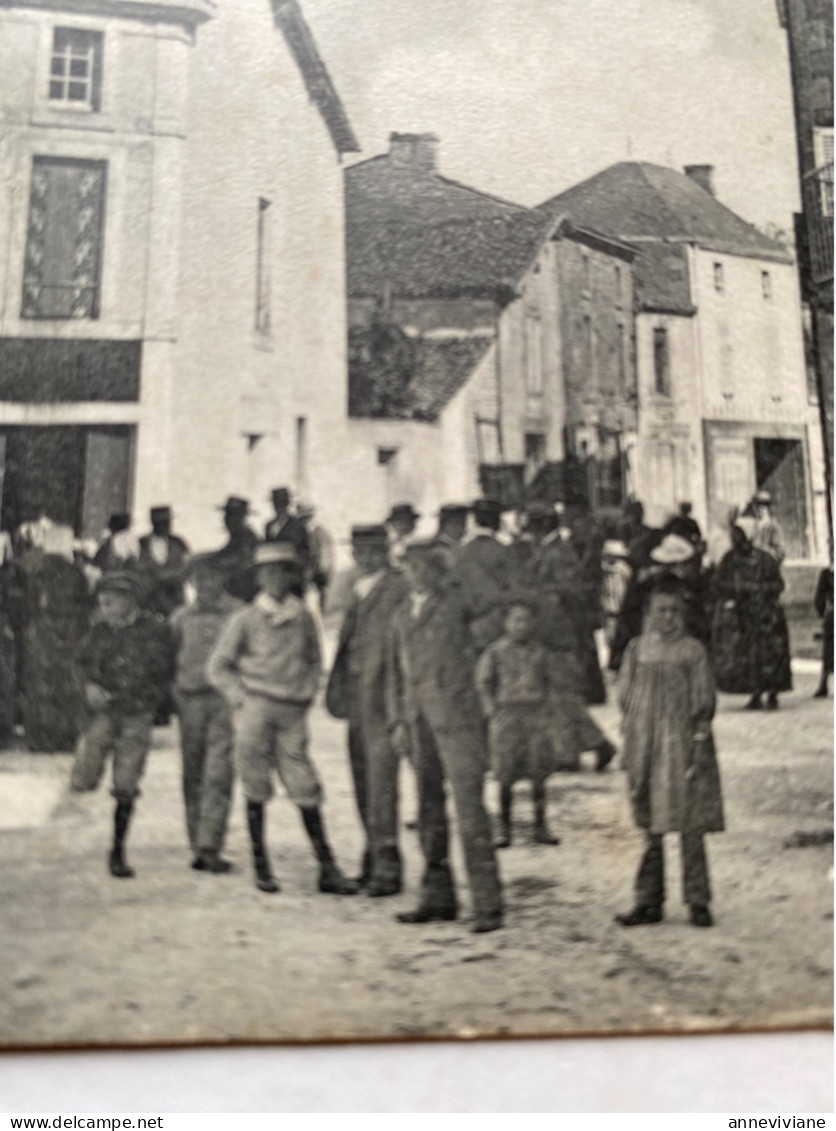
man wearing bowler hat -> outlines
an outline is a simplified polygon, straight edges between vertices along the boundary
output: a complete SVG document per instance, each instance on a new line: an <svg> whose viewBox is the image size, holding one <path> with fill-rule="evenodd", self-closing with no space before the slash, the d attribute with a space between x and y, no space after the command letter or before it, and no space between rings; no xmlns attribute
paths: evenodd
<svg viewBox="0 0 836 1131"><path fill-rule="evenodd" d="M172 532L173 513L170 506L155 506L150 509L151 532L139 539L139 565L145 585L145 605L149 610L167 619L184 601L184 573L190 549L184 540Z"/></svg>
<svg viewBox="0 0 836 1131"><path fill-rule="evenodd" d="M230 595L245 602L252 601L257 591L254 563L254 551L259 542L258 537L248 524L249 500L233 495L228 497L225 503L220 509L224 517L224 524L229 535L228 541L218 552L217 557L225 573L225 588Z"/></svg>
<svg viewBox="0 0 836 1131"><path fill-rule="evenodd" d="M502 894L489 819L483 802L483 782L486 765L485 738L474 681L475 658L459 587L444 585L447 571L443 556L430 542L414 542L406 548L405 571L410 593L392 617L392 636L386 682L387 716L393 745L398 753L411 749L418 782L420 839L425 862L421 896L416 910L398 914L399 922L412 923L457 919L457 900L449 859L449 825L447 820L445 782L453 795L474 913L473 932L495 931L503 922Z"/></svg>
<svg viewBox="0 0 836 1131"><path fill-rule="evenodd" d="M311 615L292 590L299 578L299 562L293 545L279 542L259 544L254 555L258 593L252 604L230 617L207 664L210 683L224 696L232 713L234 736L234 759L245 793L257 889L270 893L279 891L267 853L265 839L265 805L274 792L273 777L277 771L290 799L297 805L319 865L319 891L341 895L356 894L357 886L342 875L328 843L321 811L322 787L310 758L307 717L321 677L321 658L317 632Z"/></svg>
<svg viewBox="0 0 836 1131"><path fill-rule="evenodd" d="M385 523L389 532L389 542L390 560L396 568L401 568L406 543L412 535L421 516L410 503L398 503L392 507Z"/></svg>
<svg viewBox="0 0 836 1131"><path fill-rule="evenodd" d="M511 549L500 542L498 536L503 508L498 500L483 498L474 502L472 510L475 528L473 535L459 548L451 574L451 580L461 588L470 619L470 631L477 654L503 635L505 618L505 603L513 578L514 559Z"/></svg>
<svg viewBox="0 0 836 1131"><path fill-rule="evenodd" d="M398 781L399 757L392 746L387 727L384 687L389 631L392 615L406 597L407 587L403 574L389 566L387 530L381 525L352 527L352 551L358 573L342 625L337 650L326 693L326 706L334 717L348 720L348 748L357 805L368 838L359 882L371 897L396 895L402 888L401 859L398 844Z"/></svg>
<svg viewBox="0 0 836 1131"><path fill-rule="evenodd" d="M444 553L448 567L453 565L465 535L467 527L467 521L471 508L465 505L453 503L446 503L440 509L438 530L433 541L433 545Z"/></svg>
<svg viewBox="0 0 836 1131"><path fill-rule="evenodd" d="M138 575L130 571L118 571L103 575L96 591L99 617L81 646L76 662L85 682L85 696L92 716L79 741L71 776L71 789L81 792L93 791L100 783L108 756L112 756L113 795L116 801L113 843L108 865L112 876L126 879L135 875L124 859L124 845L151 741L154 716L162 697L167 694L174 669L174 642L168 625L140 607L141 585Z"/></svg>
<svg viewBox="0 0 836 1131"><path fill-rule="evenodd" d="M279 541L293 545L303 574L307 571L310 561L310 542L308 532L304 521L290 512L291 492L287 487L278 487L271 492L271 499L274 510L274 516L265 526L265 540L269 542Z"/></svg>

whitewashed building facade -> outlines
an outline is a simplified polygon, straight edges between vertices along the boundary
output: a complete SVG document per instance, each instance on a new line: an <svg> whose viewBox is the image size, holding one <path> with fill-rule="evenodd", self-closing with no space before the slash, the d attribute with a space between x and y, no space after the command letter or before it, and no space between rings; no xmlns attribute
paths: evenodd
<svg viewBox="0 0 836 1131"><path fill-rule="evenodd" d="M341 156L359 147L297 0L25 0L1 0L0 13L0 467L3 473L2 517L6 528L46 513L87 537L97 537L111 512L131 510L140 526L150 505L174 504L177 528L196 546L216 545L223 536L217 506L231 493L252 499L258 520L267 517L269 488L285 483L318 502L325 523L339 524L347 495L334 454L346 437L346 330Z"/></svg>

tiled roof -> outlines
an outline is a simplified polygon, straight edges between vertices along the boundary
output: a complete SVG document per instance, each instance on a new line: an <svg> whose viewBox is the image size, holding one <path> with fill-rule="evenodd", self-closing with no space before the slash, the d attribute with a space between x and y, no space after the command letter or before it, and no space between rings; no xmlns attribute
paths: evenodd
<svg viewBox="0 0 836 1131"><path fill-rule="evenodd" d="M421 420L436 421L442 410L469 379L494 340L487 337L476 337L445 340L423 339L418 352L418 363L410 388L412 400L412 418Z"/></svg>
<svg viewBox="0 0 836 1131"><path fill-rule="evenodd" d="M490 297L504 303L512 297L515 285L530 265L551 223L549 218L521 210L510 215L421 225L409 222L359 222L349 216L347 231L348 294L353 297L377 297L388 286L392 294L402 297Z"/></svg>
<svg viewBox="0 0 836 1131"><path fill-rule="evenodd" d="M419 168L414 164L399 164L390 153L386 153L349 166L345 172L346 208L349 223L386 222L433 224L457 220L488 219L528 213L528 209L464 185L443 176L433 168ZM393 135L397 138L410 135Z"/></svg>
<svg viewBox="0 0 836 1131"><path fill-rule="evenodd" d="M349 409L352 416L436 422L444 407L466 383L493 342L491 335L441 338L422 337L411 338L396 330L402 337L403 347L396 371L410 374L401 381L393 370L388 377L398 384L388 394L373 385L376 367L352 355L349 367ZM364 337L371 343L374 332L354 329L351 336L358 345Z"/></svg>
<svg viewBox="0 0 836 1131"><path fill-rule="evenodd" d="M644 162L621 162L608 168L540 205L537 211L554 217L563 213L573 221L628 241L654 240L693 243L710 250L791 263L793 259L782 245L764 235L725 206L688 176L672 169Z"/></svg>

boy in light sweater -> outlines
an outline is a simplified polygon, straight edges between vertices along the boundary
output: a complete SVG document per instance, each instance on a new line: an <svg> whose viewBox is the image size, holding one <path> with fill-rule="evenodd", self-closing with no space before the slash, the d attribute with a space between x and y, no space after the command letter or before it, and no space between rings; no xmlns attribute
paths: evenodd
<svg viewBox="0 0 836 1131"><path fill-rule="evenodd" d="M307 714L319 684L321 672L320 649L314 622L301 600L291 592L299 577L299 564L293 545L278 542L259 545L254 554L259 591L253 603L231 617L220 637L207 665L210 682L225 696L233 716L235 764L245 793L257 888L264 892L279 892L266 850L264 831L264 806L273 794L273 770L277 771L291 800L299 807L304 825L320 865L318 887L323 892L344 895L356 894L357 887L341 873L332 855L321 815L322 788L308 753Z"/></svg>

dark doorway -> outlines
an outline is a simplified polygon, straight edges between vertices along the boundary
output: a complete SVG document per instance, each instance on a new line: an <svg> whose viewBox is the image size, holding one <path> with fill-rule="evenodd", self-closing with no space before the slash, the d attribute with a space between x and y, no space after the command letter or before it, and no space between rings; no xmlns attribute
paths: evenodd
<svg viewBox="0 0 836 1131"><path fill-rule="evenodd" d="M55 522L72 527L77 535L98 538L110 512L127 510L129 501L133 428L125 426L103 427L67 426L13 426L0 429L0 485L2 489L0 508L0 526L10 531L45 514Z"/></svg>
<svg viewBox="0 0 836 1131"><path fill-rule="evenodd" d="M798 440L791 440L756 437L754 441L756 484L757 490L768 490L772 496L772 513L781 528L788 558L802 558L808 555L807 532L807 512L802 442Z"/></svg>

